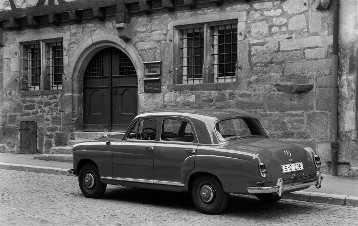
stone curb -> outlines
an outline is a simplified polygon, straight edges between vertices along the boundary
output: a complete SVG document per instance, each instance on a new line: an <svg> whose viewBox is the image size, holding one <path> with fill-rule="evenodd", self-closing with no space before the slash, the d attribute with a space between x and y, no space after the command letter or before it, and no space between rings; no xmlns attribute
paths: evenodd
<svg viewBox="0 0 358 226"><path fill-rule="evenodd" d="M323 193L311 192L297 191L299 192L289 193L284 195L284 199L289 199L301 201L320 203L327 204L340 205L347 206L358 207L358 197L350 196L346 195L328 194Z"/></svg>
<svg viewBox="0 0 358 226"><path fill-rule="evenodd" d="M21 171L34 172L39 173L43 173L61 175L65 175L69 176L74 175L69 173L68 172L69 169L56 168L52 167L37 166L31 165L16 164L12 163L6 163L0 162L0 169L12 170Z"/></svg>
<svg viewBox="0 0 358 226"><path fill-rule="evenodd" d="M358 207L358 197L351 196L345 195L327 194L323 193L312 192L296 191L298 192L288 193L284 195L284 199L288 199L302 201L318 203L338 205L347 206ZM73 174L68 173L68 169L49 167L29 165L16 164L10 163L6 163L0 162L0 169L13 170L22 171L51 174L62 175L73 176Z"/></svg>

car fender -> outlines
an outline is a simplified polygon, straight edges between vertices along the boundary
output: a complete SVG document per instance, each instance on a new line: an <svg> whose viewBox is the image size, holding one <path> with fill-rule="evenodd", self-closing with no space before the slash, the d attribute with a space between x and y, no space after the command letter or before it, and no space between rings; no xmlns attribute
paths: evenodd
<svg viewBox="0 0 358 226"><path fill-rule="evenodd" d="M188 173L185 180L185 184L188 190L191 177L196 175L199 173L211 174L217 177L220 181L222 185L225 192L236 193L247 193L247 187L255 185L258 181L262 181L265 179L259 176L258 166L259 160L254 158L253 159L247 158L232 157L213 155L197 155L195 158L195 168Z"/></svg>

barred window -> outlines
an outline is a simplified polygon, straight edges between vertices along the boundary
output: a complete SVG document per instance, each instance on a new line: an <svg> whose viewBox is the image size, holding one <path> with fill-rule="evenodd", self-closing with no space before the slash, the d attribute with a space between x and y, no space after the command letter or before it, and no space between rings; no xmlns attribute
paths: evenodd
<svg viewBox="0 0 358 226"><path fill-rule="evenodd" d="M176 57L181 58L177 62L176 68L179 68L176 73L177 78L176 80L178 84L218 83L235 82L237 76L236 69L238 57L237 34L237 22L232 23L230 22L224 22L201 24L197 26L191 25L187 28L183 27L178 29L179 35L178 53Z"/></svg>
<svg viewBox="0 0 358 226"><path fill-rule="evenodd" d="M62 76L64 71L63 62L63 49L62 42L55 42L51 43L47 43L46 45L48 57L47 58L49 64L48 67L48 74L47 74L50 79L50 85L51 89L62 89Z"/></svg>
<svg viewBox="0 0 358 226"><path fill-rule="evenodd" d="M182 53L183 77L183 81L188 84L202 83L202 73L204 54L204 28L196 28L194 29L186 29L182 31Z"/></svg>
<svg viewBox="0 0 358 226"><path fill-rule="evenodd" d="M21 90L51 90L62 89L63 78L64 69L63 50L63 46L62 41L47 41L41 41L33 42L28 44L26 43L22 45L23 51L23 74L22 78L20 82Z"/></svg>
<svg viewBox="0 0 358 226"><path fill-rule="evenodd" d="M41 67L41 52L40 45L38 44L32 44L24 46L25 58L24 65L25 73L27 73L28 89L31 90L39 90L40 88Z"/></svg>
<svg viewBox="0 0 358 226"><path fill-rule="evenodd" d="M212 33L213 45L213 52L214 60L213 64L214 68L214 78L216 82L231 82L235 81L235 74L237 58L237 26L232 24L227 25L212 27L213 31Z"/></svg>

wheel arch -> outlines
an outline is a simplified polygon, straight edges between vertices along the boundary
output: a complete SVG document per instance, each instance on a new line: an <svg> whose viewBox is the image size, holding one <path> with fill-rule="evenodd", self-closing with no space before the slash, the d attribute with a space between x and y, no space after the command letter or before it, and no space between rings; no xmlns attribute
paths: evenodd
<svg viewBox="0 0 358 226"><path fill-rule="evenodd" d="M82 159L78 162L76 170L77 174L78 175L81 169L84 165L92 165L98 168L97 164L92 160L90 159Z"/></svg>
<svg viewBox="0 0 358 226"><path fill-rule="evenodd" d="M192 186L194 181L198 178L204 176L211 176L218 180L223 187L222 182L219 177L212 173L206 172L196 172L192 174L188 177L188 179L186 185L186 187L187 191L191 191Z"/></svg>

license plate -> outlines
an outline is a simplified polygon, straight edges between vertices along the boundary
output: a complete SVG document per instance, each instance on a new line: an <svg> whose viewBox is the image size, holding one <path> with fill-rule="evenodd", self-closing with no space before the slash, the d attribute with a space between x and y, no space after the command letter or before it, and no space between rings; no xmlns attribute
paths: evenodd
<svg viewBox="0 0 358 226"><path fill-rule="evenodd" d="M282 165L281 164L282 170L283 173L288 173L292 172L301 171L303 170L303 163L301 162L297 163L295 163Z"/></svg>

